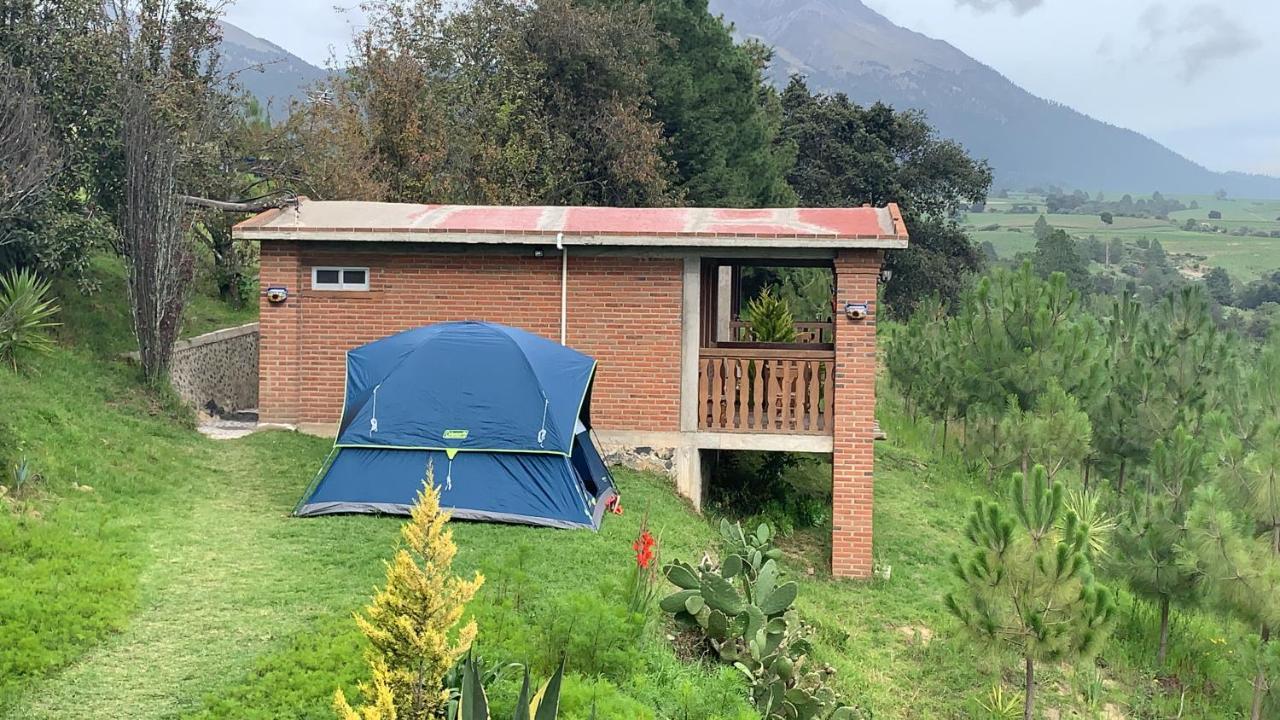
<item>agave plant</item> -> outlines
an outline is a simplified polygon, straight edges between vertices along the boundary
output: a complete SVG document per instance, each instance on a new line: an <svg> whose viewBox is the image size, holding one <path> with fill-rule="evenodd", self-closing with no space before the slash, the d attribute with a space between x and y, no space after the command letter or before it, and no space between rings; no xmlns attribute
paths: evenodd
<svg viewBox="0 0 1280 720"><path fill-rule="evenodd" d="M0 277L0 360L9 364L17 371L17 355L19 351L45 352L53 345L46 332L59 324L50 320L60 310L55 301L49 298L50 283L28 270L16 270Z"/></svg>
<svg viewBox="0 0 1280 720"><path fill-rule="evenodd" d="M563 660L556 672L535 694L531 695L531 686L529 673L526 666L522 687L515 706L513 720L555 720L559 711L559 699L565 666ZM469 655L462 668L461 691L451 717L455 720L489 720L490 716L484 678L485 670Z"/></svg>

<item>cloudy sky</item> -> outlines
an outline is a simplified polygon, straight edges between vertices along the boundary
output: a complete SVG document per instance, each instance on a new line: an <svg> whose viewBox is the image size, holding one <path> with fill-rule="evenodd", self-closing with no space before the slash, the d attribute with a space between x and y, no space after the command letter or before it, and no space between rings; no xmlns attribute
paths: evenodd
<svg viewBox="0 0 1280 720"><path fill-rule="evenodd" d="M1236 170L1280 175L1280 42L1276 41L1280 20L1280 0L864 0L870 6L904 27L947 41L1037 95L1069 105L1096 118L1140 131L1214 170ZM341 62L359 13L338 10L327 0L237 0L227 11L230 22L267 39L320 66L334 54ZM352 7L355 0L339 0L339 7ZM822 0L836 3L856 0Z"/></svg>

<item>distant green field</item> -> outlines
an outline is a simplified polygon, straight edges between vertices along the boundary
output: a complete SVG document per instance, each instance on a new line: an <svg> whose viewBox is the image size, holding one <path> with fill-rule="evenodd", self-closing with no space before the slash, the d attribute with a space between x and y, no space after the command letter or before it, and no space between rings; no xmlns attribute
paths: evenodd
<svg viewBox="0 0 1280 720"><path fill-rule="evenodd" d="M1234 276L1246 280L1280 267L1280 239L1185 231L1180 228L1189 217L1232 230L1242 226L1265 231L1280 230L1280 200L1216 199L1211 196L1173 196L1184 203L1197 202L1200 208L1172 213L1169 221L1146 218L1115 217L1112 225L1105 225L1098 215L1044 214L1051 226L1064 229L1076 237L1096 236L1102 239L1118 237L1129 243L1143 237L1158 239L1167 252L1205 256L1207 266L1221 266ZM968 214L967 224L978 242L990 241L1002 258L1033 250L1035 241L1031 230L1040 214L1015 214L1007 212L1014 204L1033 205L1044 211L1044 197L1013 193L1009 199L992 199L987 206L988 212ZM1223 218L1210 220L1207 215L1212 209L1221 212ZM992 225L999 225L997 230L981 230Z"/></svg>

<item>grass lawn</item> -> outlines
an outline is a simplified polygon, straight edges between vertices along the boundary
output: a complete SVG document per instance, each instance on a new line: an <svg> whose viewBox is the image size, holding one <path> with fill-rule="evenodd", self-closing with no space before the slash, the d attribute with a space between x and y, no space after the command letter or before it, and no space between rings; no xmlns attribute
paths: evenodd
<svg viewBox="0 0 1280 720"><path fill-rule="evenodd" d="M291 518L288 513L330 447L326 440L276 431L218 444L193 432L186 413L138 386L132 368L111 360L120 343L100 329L120 325L118 316L95 314L96 302L75 300L62 337L74 342L17 374L0 370L0 460L25 455L44 478L23 505L0 516L0 718L330 718L330 696L363 676L362 641L349 616L366 601L396 543L400 519L367 517ZM466 523L455 525L461 570L481 570L487 581L471 607L480 627L478 652L488 658L528 661L542 678L565 652L573 674L566 681L563 718L586 718L594 705L601 718L751 718L744 685L733 669L680 660L660 622L638 623L624 611L620 588L631 563L630 543L647 508L664 557L695 560L716 544L712 522L693 513L663 478L619 471L627 514L607 517L600 533ZM876 556L894 569L889 582L832 581L826 574L826 530L799 531L785 542L788 570L802 582L798 609L814 629L816 658L837 668L836 685L846 699L874 708L876 718L982 718L978 702L997 682L1013 692L1018 680L1012 659L980 651L956 629L939 599L951 584L945 558L958 544L970 497L990 491L959 463L937 457L928 426L909 423L889 399L879 413L891 440L877 446ZM1152 669L1151 612L1125 597L1117 637L1094 664L1043 668L1041 708L1059 708L1061 717L1166 718L1237 718L1242 681L1229 650L1241 635L1193 613L1177 613L1171 673ZM508 680L494 694L499 713L511 707L517 688Z"/></svg>

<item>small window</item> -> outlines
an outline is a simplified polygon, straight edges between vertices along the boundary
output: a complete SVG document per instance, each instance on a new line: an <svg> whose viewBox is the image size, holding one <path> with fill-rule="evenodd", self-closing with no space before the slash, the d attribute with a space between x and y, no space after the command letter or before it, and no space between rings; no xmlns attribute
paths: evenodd
<svg viewBox="0 0 1280 720"><path fill-rule="evenodd" d="M312 277L312 288L316 290L369 291L369 273L368 268L347 267L314 267Z"/></svg>

